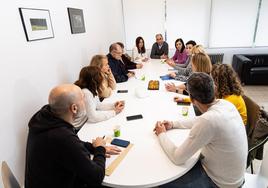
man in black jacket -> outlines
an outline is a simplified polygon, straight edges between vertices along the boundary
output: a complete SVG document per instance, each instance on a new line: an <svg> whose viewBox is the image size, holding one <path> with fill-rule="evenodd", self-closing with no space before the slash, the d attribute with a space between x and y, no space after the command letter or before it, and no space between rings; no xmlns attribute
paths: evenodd
<svg viewBox="0 0 268 188"><path fill-rule="evenodd" d="M123 62L124 63L127 70L136 69L140 69L144 66L143 65L142 63L136 63L132 61L131 62L131 57L126 53L124 53L124 44L121 42L117 42L117 43L121 48L123 53L122 54L121 58Z"/></svg>
<svg viewBox="0 0 268 188"><path fill-rule="evenodd" d="M80 88L72 84L66 84L55 87L50 93L49 98L49 104L41 108L31 119L29 123L29 130L27 143L26 156L25 188L57 188L62 187L66 188L91 187L97 187L101 185L105 175L105 153L106 151L104 138L97 137L92 143L81 141L75 133L72 123L76 118L85 114L84 95ZM90 154L93 155L93 159L90 158Z"/></svg>
<svg viewBox="0 0 268 188"><path fill-rule="evenodd" d="M122 57L123 51L121 47L116 43L115 43L110 46L109 51L110 53L107 55L109 64L110 67L117 83L124 82L128 80L128 78L136 76L135 75L135 73L131 71L128 71L127 68L126 64L123 62Z"/></svg>

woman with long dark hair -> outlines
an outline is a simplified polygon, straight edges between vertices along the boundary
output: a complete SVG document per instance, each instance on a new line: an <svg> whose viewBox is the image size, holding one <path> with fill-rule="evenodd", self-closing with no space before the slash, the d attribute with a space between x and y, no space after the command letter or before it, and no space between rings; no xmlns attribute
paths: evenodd
<svg viewBox="0 0 268 188"><path fill-rule="evenodd" d="M88 116L77 119L73 126L77 127L81 126L87 121L93 123L94 123L106 120L111 118L122 111L124 107L124 101L118 101L115 103L101 103L99 99L99 94L102 90L101 89L103 83L103 79L104 79L100 68L96 66L87 66L83 68L82 68L80 72L79 79L74 83L81 88L84 94L87 114L87 115Z"/></svg>
<svg viewBox="0 0 268 188"><path fill-rule="evenodd" d="M188 56L187 53L183 39L179 38L175 41L175 46L176 50L174 55L171 59L167 59L167 64L185 64L186 61Z"/></svg>
<svg viewBox="0 0 268 188"><path fill-rule="evenodd" d="M133 49L132 53L132 57L133 61L137 61L144 62L148 61L148 57L146 53L146 50L144 40L141 36L140 36L136 38L135 47Z"/></svg>

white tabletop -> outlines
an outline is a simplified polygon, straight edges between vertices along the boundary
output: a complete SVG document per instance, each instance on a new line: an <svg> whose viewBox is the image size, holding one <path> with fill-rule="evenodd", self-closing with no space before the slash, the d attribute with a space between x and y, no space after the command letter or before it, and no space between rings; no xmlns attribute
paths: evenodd
<svg viewBox="0 0 268 188"><path fill-rule="evenodd" d="M180 83L177 81L161 81L159 75L165 75L171 67L165 64L160 63L160 60L152 60L144 65L143 69L135 70L137 78L131 78L126 82L117 84L116 90L121 89L127 89L129 93L118 93L114 92L111 97L104 100L103 102L114 102L118 100L125 100L125 109L118 115L106 121L93 124L86 123L78 133L81 140L90 141L96 137L105 135L112 136L114 126L121 125L121 135L119 138L130 141L134 145L123 160L111 175L104 178L103 185L114 187L149 187L161 185L171 181L183 175L192 168L197 161L199 156L199 152L193 156L183 165L177 166L171 162L161 147L157 138L153 131L153 129L157 120L177 120L194 116L194 111L191 105L189 109L188 117L182 116L181 109L182 107L173 102L173 97L179 94L165 91L164 83L169 82L173 82ZM171 140L178 146L185 140L189 133L188 129L176 129L166 132ZM149 80L160 80L160 90L147 90ZM127 121L125 117L131 115L142 114L143 119ZM144 98L140 98L136 96L136 92L142 92ZM106 165L109 163L115 158L107 159ZM145 82L139 79L145 74Z"/></svg>

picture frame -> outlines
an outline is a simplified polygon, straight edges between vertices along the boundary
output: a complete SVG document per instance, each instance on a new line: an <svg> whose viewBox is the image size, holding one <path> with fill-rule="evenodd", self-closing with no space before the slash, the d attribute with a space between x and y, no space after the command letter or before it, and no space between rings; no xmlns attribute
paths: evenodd
<svg viewBox="0 0 268 188"><path fill-rule="evenodd" d="M83 12L83 10L81 9L71 8L67 8L70 24L71 29L71 33L74 34L80 33L84 33L86 32L85 27Z"/></svg>
<svg viewBox="0 0 268 188"><path fill-rule="evenodd" d="M49 10L43 9L23 8L19 8L19 11L27 41L33 41L45 39L54 38L54 33L51 21L50 13Z"/></svg>

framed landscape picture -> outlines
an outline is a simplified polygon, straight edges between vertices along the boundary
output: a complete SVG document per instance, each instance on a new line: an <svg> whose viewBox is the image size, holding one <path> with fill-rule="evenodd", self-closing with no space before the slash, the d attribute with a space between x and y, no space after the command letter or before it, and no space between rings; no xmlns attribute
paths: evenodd
<svg viewBox="0 0 268 188"><path fill-rule="evenodd" d="M39 9L23 8L19 8L19 10L22 22L26 37L27 41L32 41L44 39L53 38L54 34L50 16L50 14L49 10Z"/></svg>
<svg viewBox="0 0 268 188"><path fill-rule="evenodd" d="M68 8L67 7L69 18L70 23L71 31L72 34L81 33L85 33L85 26L84 22L83 11L82 9Z"/></svg>

